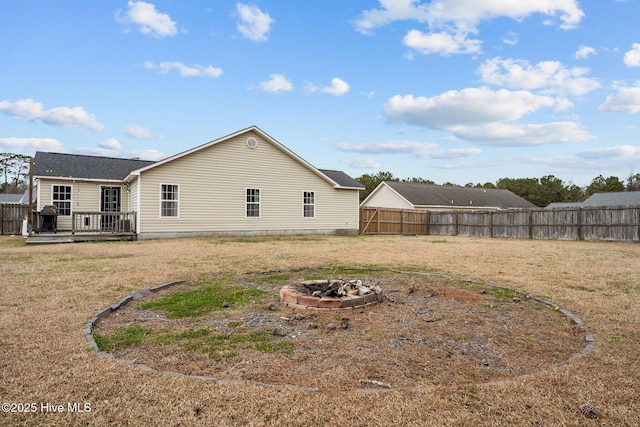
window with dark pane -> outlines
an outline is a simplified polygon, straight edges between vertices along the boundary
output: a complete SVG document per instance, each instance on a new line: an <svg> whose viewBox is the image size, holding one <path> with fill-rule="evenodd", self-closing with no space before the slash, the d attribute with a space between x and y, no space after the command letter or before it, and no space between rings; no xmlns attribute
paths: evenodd
<svg viewBox="0 0 640 427"><path fill-rule="evenodd" d="M161 217L178 217L179 207L179 186L175 184L161 184L161 200L160 213Z"/></svg>
<svg viewBox="0 0 640 427"><path fill-rule="evenodd" d="M65 216L71 216L72 191L72 187L64 185L53 185L52 192L52 204L56 206L58 215Z"/></svg>
<svg viewBox="0 0 640 427"><path fill-rule="evenodd" d="M315 218L315 192L305 191L303 194L303 217L308 218Z"/></svg>
<svg viewBox="0 0 640 427"><path fill-rule="evenodd" d="M252 188L246 188L246 217L260 217L260 189Z"/></svg>

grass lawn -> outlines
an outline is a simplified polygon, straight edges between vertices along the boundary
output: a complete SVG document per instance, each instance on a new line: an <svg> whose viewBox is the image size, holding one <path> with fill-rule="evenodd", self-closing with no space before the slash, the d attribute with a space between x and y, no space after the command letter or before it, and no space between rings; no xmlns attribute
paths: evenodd
<svg viewBox="0 0 640 427"><path fill-rule="evenodd" d="M640 245L629 243L543 241L430 236L314 236L270 238L212 238L26 246L21 237L1 237L0 244L1 281L0 286L0 401L14 404L0 414L0 425L80 425L103 426L111 425L304 426L335 425L339 426L512 425L640 426L640 350ZM179 279L194 283L237 277L248 272L313 268L320 266L380 268L424 271L507 286L559 304L583 320L595 337L597 349L576 361L496 384L446 382L421 390L368 394L338 385L311 392L280 386L222 384L146 371L97 354L89 348L81 329L86 321L102 309L136 291ZM108 345L121 346L142 341L149 332L142 324L133 329L125 329ZM584 417L578 408L588 402L600 412L596 420ZM192 333L214 336L205 325ZM268 353L270 357L287 356L277 351ZM494 295L508 302L512 295ZM246 336L260 343L263 336ZM176 367L191 361L174 360Z"/></svg>

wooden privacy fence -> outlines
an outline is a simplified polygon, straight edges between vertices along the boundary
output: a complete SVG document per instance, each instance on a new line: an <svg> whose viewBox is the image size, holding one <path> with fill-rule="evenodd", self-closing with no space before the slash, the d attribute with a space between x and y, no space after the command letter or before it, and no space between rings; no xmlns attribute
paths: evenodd
<svg viewBox="0 0 640 427"><path fill-rule="evenodd" d="M0 207L0 234L7 235L20 235L22 232L23 221L28 213L28 206L19 204L2 204Z"/></svg>
<svg viewBox="0 0 640 427"><path fill-rule="evenodd" d="M575 207L551 209L528 209L485 211L423 211L364 207L360 207L360 234L438 235L541 239L625 241L640 241L640 206L622 207Z"/></svg>

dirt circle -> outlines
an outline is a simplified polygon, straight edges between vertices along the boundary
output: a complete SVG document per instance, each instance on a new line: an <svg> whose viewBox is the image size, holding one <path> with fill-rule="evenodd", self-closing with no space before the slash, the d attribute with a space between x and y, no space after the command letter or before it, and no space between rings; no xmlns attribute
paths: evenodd
<svg viewBox="0 0 640 427"><path fill-rule="evenodd" d="M115 356L159 370L223 381L256 383L316 390L381 389L413 389L466 384L470 385L507 380L538 371L565 362L585 348L584 329L559 311L523 294L500 287L438 275L406 273L395 271L340 271L340 277L357 278L381 286L386 300L376 305L348 310L299 310L280 303L278 293L282 285L312 277L337 277L320 268L294 272L252 273L236 277L232 281L244 289L258 289L264 292L262 296L244 304L224 304L219 308L194 317L172 318L165 310L143 308L142 303L197 289L201 285L185 283L145 297L126 305L100 321L93 330L94 337L107 340L124 331L145 331L142 338L109 351Z"/></svg>

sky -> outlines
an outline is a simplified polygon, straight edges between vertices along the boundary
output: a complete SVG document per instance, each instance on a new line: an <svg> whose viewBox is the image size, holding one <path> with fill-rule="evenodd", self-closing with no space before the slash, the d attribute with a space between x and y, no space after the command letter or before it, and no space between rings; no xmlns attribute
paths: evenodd
<svg viewBox="0 0 640 427"><path fill-rule="evenodd" d="M552 175L568 183L586 187L597 176L625 178L640 171L640 0L338 0L304 1L265 0L249 1L204 0L172 1L0 0L0 151L30 155L40 151L159 160L255 125L317 168L342 170L353 177L385 171L397 178L425 178L440 184L495 183L502 178L537 178Z"/></svg>

